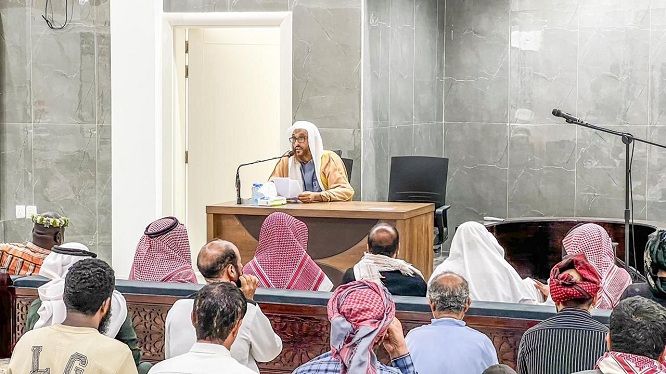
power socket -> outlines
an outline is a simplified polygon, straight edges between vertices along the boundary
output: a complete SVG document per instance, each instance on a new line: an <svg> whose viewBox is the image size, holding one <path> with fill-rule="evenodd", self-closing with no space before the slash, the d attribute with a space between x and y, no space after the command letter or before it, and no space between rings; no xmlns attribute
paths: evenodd
<svg viewBox="0 0 666 374"><path fill-rule="evenodd" d="M27 217L26 216L26 209L25 205L16 205L16 218L18 219Z"/></svg>
<svg viewBox="0 0 666 374"><path fill-rule="evenodd" d="M33 205L28 205L30 206L26 206L26 212L25 210L26 216L26 218L31 218L32 216L37 214L37 207Z"/></svg>

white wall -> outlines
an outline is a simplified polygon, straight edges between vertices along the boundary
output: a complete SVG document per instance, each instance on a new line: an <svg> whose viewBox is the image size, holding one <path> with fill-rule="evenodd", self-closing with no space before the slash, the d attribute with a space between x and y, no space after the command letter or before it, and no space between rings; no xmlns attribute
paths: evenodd
<svg viewBox="0 0 666 374"><path fill-rule="evenodd" d="M161 68L162 0L114 0L110 2L111 20L111 81L112 93L111 104L113 128L112 134L112 261L117 277L126 278L129 273L136 245L145 227L162 213L161 140L162 109L161 96L162 72Z"/></svg>

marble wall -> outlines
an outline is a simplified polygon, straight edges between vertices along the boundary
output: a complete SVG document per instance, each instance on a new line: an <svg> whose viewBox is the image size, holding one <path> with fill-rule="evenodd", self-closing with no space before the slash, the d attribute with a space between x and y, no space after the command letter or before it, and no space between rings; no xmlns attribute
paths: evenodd
<svg viewBox="0 0 666 374"><path fill-rule="evenodd" d="M0 2L0 202L1 240L6 241L24 241L30 238L31 223L28 219L15 220L15 205L36 205L39 211L55 211L71 217L71 225L66 231L65 240L83 242L105 260L110 261L111 241L110 57L109 0L93 0L84 6L74 5L69 25L63 30L50 30L42 17L44 13L44 2L35 0L6 0ZM53 5L53 17L58 23L65 19L64 1L54 0Z"/></svg>
<svg viewBox="0 0 666 374"><path fill-rule="evenodd" d="M343 157L354 159L353 172L351 182L356 191L355 199L361 199L361 47L362 0L164 0L164 12L215 12L238 11L293 11L293 28L292 47L293 65L292 70L293 106L292 110L293 120L307 120L317 125L320 130L326 149L341 150Z"/></svg>

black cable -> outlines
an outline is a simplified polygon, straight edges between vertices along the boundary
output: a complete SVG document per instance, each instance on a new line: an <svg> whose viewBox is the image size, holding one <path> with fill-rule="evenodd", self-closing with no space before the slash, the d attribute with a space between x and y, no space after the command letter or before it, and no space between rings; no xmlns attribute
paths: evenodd
<svg viewBox="0 0 666 374"><path fill-rule="evenodd" d="M55 26L59 23L54 20L52 0L45 0L45 10L42 16L46 23L49 28L55 30L61 30L65 28L69 21L70 16L69 11L69 7L68 0L65 0L65 19L64 23L59 26ZM47 16L50 7L50 20ZM72 9L72 14L74 10ZM72 8L73 8L73 3L72 4Z"/></svg>

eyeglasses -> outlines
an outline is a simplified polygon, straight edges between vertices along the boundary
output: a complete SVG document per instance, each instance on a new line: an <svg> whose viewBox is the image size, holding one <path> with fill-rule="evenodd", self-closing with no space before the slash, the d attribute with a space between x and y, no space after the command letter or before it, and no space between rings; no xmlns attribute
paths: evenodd
<svg viewBox="0 0 666 374"><path fill-rule="evenodd" d="M307 141L307 137L302 137L302 136L297 138L293 137L290 137L288 140L289 142L293 144L294 142L298 142L300 144L305 143L303 142Z"/></svg>

